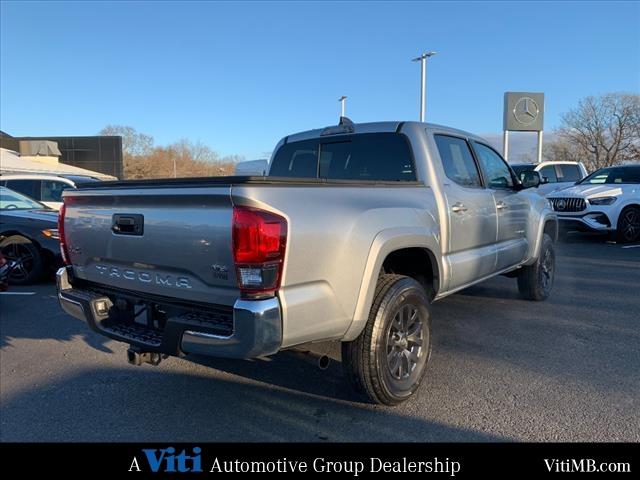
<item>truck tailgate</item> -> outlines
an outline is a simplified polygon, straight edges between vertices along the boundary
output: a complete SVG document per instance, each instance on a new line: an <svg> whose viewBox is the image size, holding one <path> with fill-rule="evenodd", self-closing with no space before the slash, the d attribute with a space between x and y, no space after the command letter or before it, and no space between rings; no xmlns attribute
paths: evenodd
<svg viewBox="0 0 640 480"><path fill-rule="evenodd" d="M211 186L175 187L171 185L141 188L122 186L111 188L89 188L65 192L65 237L74 275L87 281L133 291L191 301L222 305L232 305L238 296L232 249L232 205L229 184L217 184Z"/></svg>

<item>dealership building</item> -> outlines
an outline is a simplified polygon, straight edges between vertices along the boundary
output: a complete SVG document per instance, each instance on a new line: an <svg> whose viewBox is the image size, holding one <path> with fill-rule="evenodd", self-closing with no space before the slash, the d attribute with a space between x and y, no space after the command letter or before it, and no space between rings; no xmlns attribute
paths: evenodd
<svg viewBox="0 0 640 480"><path fill-rule="evenodd" d="M122 136L48 136L26 137L15 137L0 131L0 148L18 153L20 157L32 159L56 157L59 163L95 172L108 176L122 178L123 172Z"/></svg>

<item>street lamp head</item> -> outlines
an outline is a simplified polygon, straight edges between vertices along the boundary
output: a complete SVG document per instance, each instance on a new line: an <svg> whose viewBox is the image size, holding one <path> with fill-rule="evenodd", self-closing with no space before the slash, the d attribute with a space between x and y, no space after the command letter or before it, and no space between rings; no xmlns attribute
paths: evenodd
<svg viewBox="0 0 640 480"><path fill-rule="evenodd" d="M348 97L346 96L342 96L337 100L340 101L344 100Z"/></svg>
<svg viewBox="0 0 640 480"><path fill-rule="evenodd" d="M430 52L423 53L422 55L411 60L414 62L423 61L421 60L426 59L433 56L437 54L438 53L434 51L430 51Z"/></svg>

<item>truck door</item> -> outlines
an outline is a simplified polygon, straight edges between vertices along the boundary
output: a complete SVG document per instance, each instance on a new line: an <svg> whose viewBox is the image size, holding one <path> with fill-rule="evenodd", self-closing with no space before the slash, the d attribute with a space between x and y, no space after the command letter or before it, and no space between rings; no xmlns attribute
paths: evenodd
<svg viewBox="0 0 640 480"><path fill-rule="evenodd" d="M436 134L434 136L445 174L442 185L446 201L448 232L448 237L445 241L446 254L451 270L451 279L447 290L459 288L491 274L495 269L495 246L497 231L496 208L492 192L483 186L479 170L468 143L465 139L453 136Z"/></svg>
<svg viewBox="0 0 640 480"><path fill-rule="evenodd" d="M473 142L473 146L485 179L485 183L492 193L496 204L498 228L497 241L497 253L496 270L502 270L519 263L525 258L528 245L526 231L529 209L529 203L526 195L522 195L514 188L515 184L514 177L508 165L497 152L485 144Z"/></svg>

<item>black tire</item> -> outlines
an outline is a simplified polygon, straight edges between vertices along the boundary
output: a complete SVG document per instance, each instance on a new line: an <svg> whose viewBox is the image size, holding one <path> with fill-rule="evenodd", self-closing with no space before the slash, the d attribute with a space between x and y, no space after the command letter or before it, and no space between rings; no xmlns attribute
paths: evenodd
<svg viewBox="0 0 640 480"><path fill-rule="evenodd" d="M633 206L626 206L621 212L618 221L616 231L616 240L620 243L628 243L640 240L640 208Z"/></svg>
<svg viewBox="0 0 640 480"><path fill-rule="evenodd" d="M38 247L29 239L19 235L15 235L3 239L0 243L0 250L7 261L13 261L17 263L12 270L9 279L9 284L20 285L26 285L34 283L40 280L44 273L44 263L42 255Z"/></svg>
<svg viewBox="0 0 640 480"><path fill-rule="evenodd" d="M539 257L534 264L522 267L520 270L517 278L519 291L523 298L530 300L539 301L547 299L552 289L555 275L555 252L553 240L548 234L544 234L542 240Z"/></svg>
<svg viewBox="0 0 640 480"><path fill-rule="evenodd" d="M379 277L375 292L372 306L366 326L356 340L342 343L342 362L345 375L356 391L365 395L370 402L387 405L396 405L406 400L416 391L425 375L431 351L431 334L429 300L423 287L414 279L402 275L386 274Z"/></svg>

